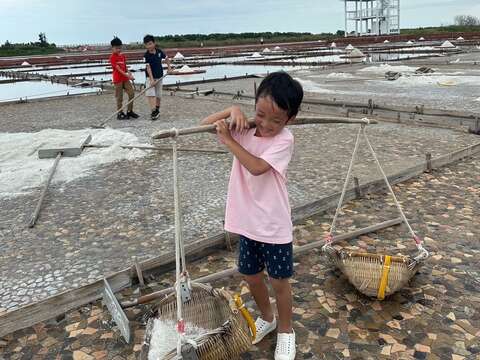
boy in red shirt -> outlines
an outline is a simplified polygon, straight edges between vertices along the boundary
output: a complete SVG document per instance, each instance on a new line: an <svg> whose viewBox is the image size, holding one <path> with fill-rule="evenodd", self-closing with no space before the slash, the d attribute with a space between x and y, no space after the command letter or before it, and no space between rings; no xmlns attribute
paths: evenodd
<svg viewBox="0 0 480 360"><path fill-rule="evenodd" d="M133 106L134 90L130 80L134 80L133 75L129 72L127 68L125 55L121 53L122 47L122 41L117 37L116 37L111 41L112 53L109 60L113 69L112 78L115 89L115 95L117 103L117 108L118 112L117 117L118 120L130 119L131 118L136 119L140 116L133 112ZM127 114L122 111L123 103L123 91L126 90L129 100Z"/></svg>

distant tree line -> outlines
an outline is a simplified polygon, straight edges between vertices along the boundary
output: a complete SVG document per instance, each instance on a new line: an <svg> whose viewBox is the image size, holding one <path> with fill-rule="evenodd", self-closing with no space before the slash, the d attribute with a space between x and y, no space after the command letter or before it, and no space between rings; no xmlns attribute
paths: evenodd
<svg viewBox="0 0 480 360"><path fill-rule="evenodd" d="M8 40L2 45L0 45L0 56L11 56L34 55L38 55L49 54L63 51L61 48L57 48L56 44L48 42L45 32L38 33L38 41L34 42L26 43L12 43Z"/></svg>
<svg viewBox="0 0 480 360"><path fill-rule="evenodd" d="M454 19L455 25L460 26L480 26L480 19L477 17L470 15L456 15Z"/></svg>
<svg viewBox="0 0 480 360"><path fill-rule="evenodd" d="M178 47L197 46L201 45L208 46L237 45L243 44L260 43L262 42L266 44L274 42L303 41L315 41L321 39L326 40L338 36L343 36L344 32L340 29L336 34L332 33L325 33L315 34L308 32L255 32L233 33L192 34L172 35L156 36L156 42L162 46Z"/></svg>

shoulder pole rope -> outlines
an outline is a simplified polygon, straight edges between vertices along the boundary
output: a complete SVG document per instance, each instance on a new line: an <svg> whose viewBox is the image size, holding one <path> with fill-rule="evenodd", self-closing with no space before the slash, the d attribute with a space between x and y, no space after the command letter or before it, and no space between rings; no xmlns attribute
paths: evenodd
<svg viewBox="0 0 480 360"><path fill-rule="evenodd" d="M404 223L405 223L416 244L419 254L414 259L415 261L419 261L428 257L429 255L427 250L423 246L420 237L416 235L409 223L397 198L379 161L366 133L365 124L362 124L357 135L356 141L346 178L335 214L331 226L330 232L326 238L326 244L322 247L324 249L332 245L333 235L336 229L336 223L347 189L358 149L361 134L362 134L366 142L371 153L388 189L392 196L396 206Z"/></svg>
<svg viewBox="0 0 480 360"><path fill-rule="evenodd" d="M95 125L91 127L95 128L104 128L107 123L113 118L120 113L123 109L136 100L152 87L156 86L158 82L162 81L168 74L164 74L160 79L158 79L151 84L130 100L124 105L123 104L122 108L117 110L104 119L99 125Z"/></svg>
<svg viewBox="0 0 480 360"><path fill-rule="evenodd" d="M174 196L175 239L176 273L176 281L175 285L177 310L177 331L178 335L177 346L177 358L182 359L182 345L186 342L192 344L196 349L197 345L193 340L185 338L185 322L183 318L183 303L190 300L190 295L191 285L189 275L186 266L186 261L184 243L182 228L182 216L180 202L180 191L178 171L178 147L177 141L179 133L178 129L174 128L171 130L175 135L172 142L173 162L173 174Z"/></svg>
<svg viewBox="0 0 480 360"><path fill-rule="evenodd" d="M414 231L410 225L409 221L405 215L403 210L388 180L388 178L383 169L372 146L364 128L362 130L365 140L374 159L378 168L381 173L389 191L390 192L401 217L403 220L416 244L419 254L415 259L416 261L427 258L429 255L428 251L422 246L422 241L418 235Z"/></svg>

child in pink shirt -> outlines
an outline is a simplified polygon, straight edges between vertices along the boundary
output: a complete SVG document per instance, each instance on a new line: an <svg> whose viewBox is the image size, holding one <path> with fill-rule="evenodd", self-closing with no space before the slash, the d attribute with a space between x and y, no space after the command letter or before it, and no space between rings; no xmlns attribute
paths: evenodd
<svg viewBox="0 0 480 360"><path fill-rule="evenodd" d="M277 344L275 352L275 360L293 360L295 356L295 334L292 327L292 293L289 281L293 274L293 257L291 212L286 184L286 172L293 153L294 141L293 134L284 126L289 122L294 120L299 110L303 97L303 91L301 85L285 72L278 72L268 75L260 84L256 96L255 128L249 129L248 120L238 106L233 106L221 112L211 115L202 121L202 124L216 124L218 136L233 154L234 159L229 183L225 219L225 230L240 235L238 267L240 272L244 275L262 316L256 320L257 334L254 344L258 343L268 334L277 328ZM271 284L275 292L279 318L278 325L270 302L264 275L266 267ZM225 123L227 118L231 118L230 124Z"/></svg>

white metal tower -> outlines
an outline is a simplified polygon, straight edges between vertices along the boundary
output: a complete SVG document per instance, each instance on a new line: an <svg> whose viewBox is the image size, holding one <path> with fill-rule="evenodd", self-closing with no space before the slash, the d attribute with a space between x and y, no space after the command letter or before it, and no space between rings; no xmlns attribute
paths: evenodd
<svg viewBox="0 0 480 360"><path fill-rule="evenodd" d="M400 0L343 0L345 7L345 36L349 36L352 31L354 36L400 34Z"/></svg>

